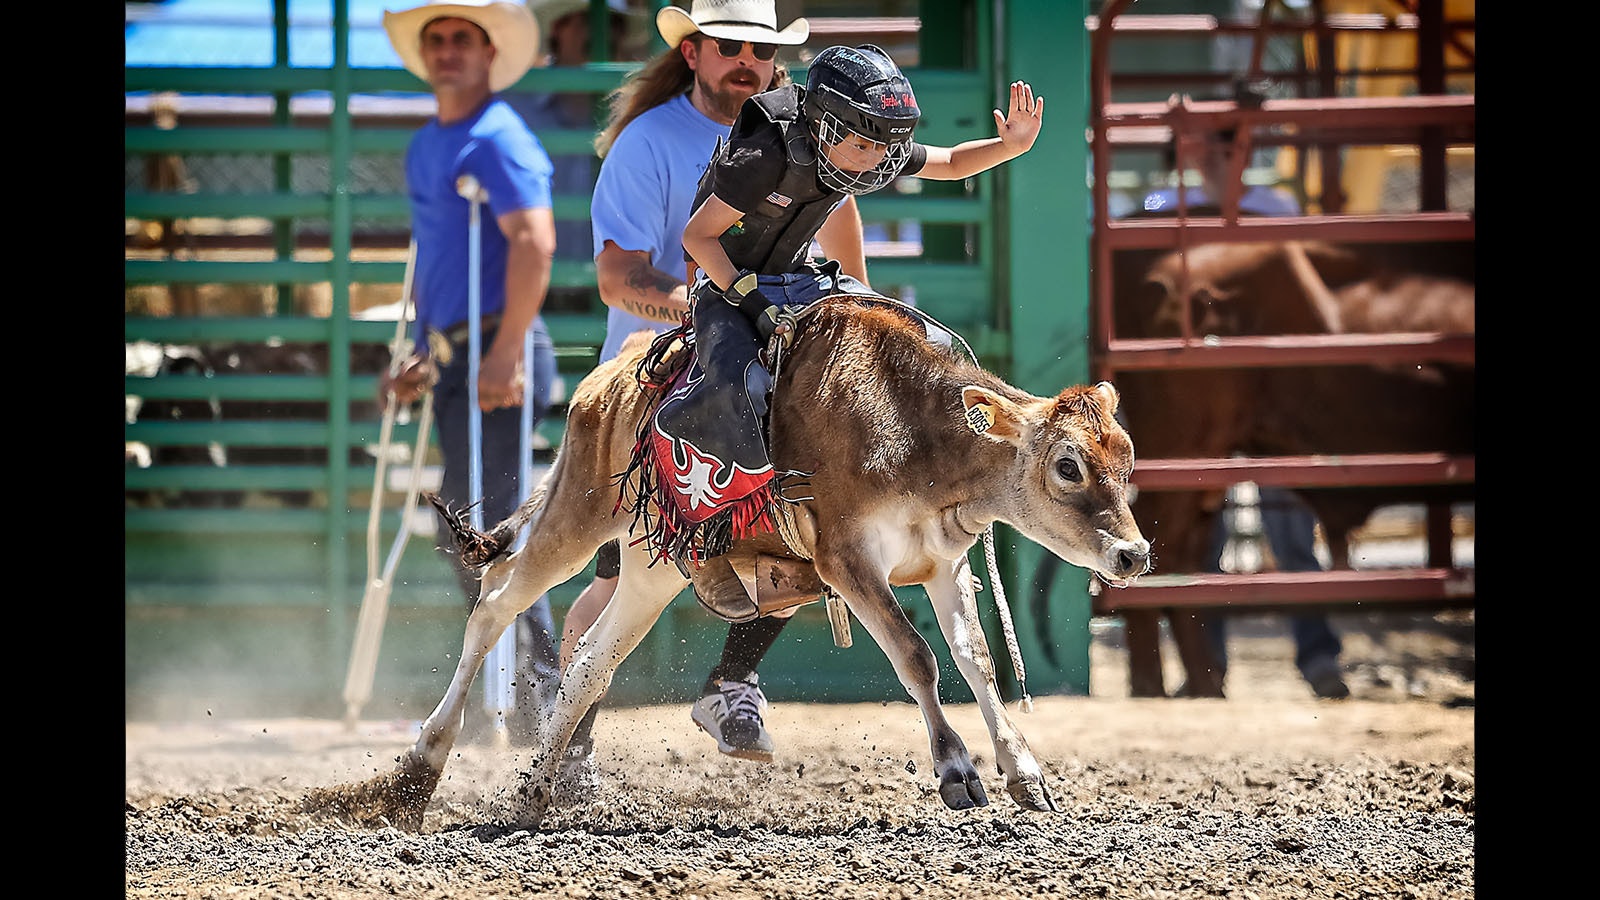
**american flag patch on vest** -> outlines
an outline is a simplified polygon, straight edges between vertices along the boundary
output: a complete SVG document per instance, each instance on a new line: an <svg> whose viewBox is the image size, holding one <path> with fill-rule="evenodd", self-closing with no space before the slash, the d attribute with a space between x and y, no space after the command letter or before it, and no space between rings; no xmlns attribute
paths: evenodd
<svg viewBox="0 0 1600 900"><path fill-rule="evenodd" d="M786 196L774 191L765 198L769 202L779 206L785 208L792 202L792 198Z"/></svg>

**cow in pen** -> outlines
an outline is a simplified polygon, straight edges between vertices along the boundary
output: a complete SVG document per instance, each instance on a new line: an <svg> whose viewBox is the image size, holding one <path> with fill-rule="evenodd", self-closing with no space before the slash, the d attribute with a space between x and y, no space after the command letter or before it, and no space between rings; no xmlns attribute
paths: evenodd
<svg viewBox="0 0 1600 900"><path fill-rule="evenodd" d="M728 556L749 556L751 540L763 551L807 560L823 590L838 595L885 653L924 717L940 798L953 810L987 805L987 795L969 752L940 707L935 654L904 614L892 587L922 584L955 660L982 710L1009 795L1025 809L1056 810L1039 764L1004 708L979 618L968 550L1002 521L1067 561L1118 587L1148 570L1150 549L1127 504L1134 454L1130 437L1114 417L1120 395L1110 383L1068 387L1050 398L1026 393L928 337L923 324L893 305L834 298L808 306L780 363L770 399L770 449L775 468L806 474L804 489L785 501L784 523L773 533L737 541ZM467 620L462 658L444 695L395 769L363 782L317 790L307 801L359 820L417 830L458 734L471 683L501 632L542 593L580 573L604 541L622 539L622 573L615 597L578 646L532 764L517 791L517 825L536 828L549 805L559 758L579 720L695 571L663 561L619 507L618 473L629 472L637 425L650 409L652 393L637 376L649 336L635 335L619 357L591 372L573 393L565 437L549 475L517 512L485 533L454 527L464 560L482 562L483 598ZM508 553L522 527L530 529L522 548Z"/></svg>
<svg viewBox="0 0 1600 900"><path fill-rule="evenodd" d="M1475 292L1471 247L1458 244L1344 245L1315 241L1203 244L1178 254L1125 251L1115 257L1115 332L1122 338L1176 337L1183 333L1185 313L1193 336L1419 333L1475 336ZM1118 377L1125 420L1137 430L1145 458L1440 452L1461 456L1475 453L1475 366L1442 362L1363 364L1130 372ZM1348 538L1377 508L1394 504L1471 502L1476 494L1471 483L1294 488L1321 521L1334 569L1350 569ZM1215 519L1223 507L1223 490L1145 492L1134 504L1141 523L1161 528L1155 551L1164 573L1204 572ZM1131 693L1135 696L1164 696L1158 610L1125 610L1128 633ZM1185 671L1185 695L1223 696L1220 672L1191 612L1172 611L1167 616Z"/></svg>

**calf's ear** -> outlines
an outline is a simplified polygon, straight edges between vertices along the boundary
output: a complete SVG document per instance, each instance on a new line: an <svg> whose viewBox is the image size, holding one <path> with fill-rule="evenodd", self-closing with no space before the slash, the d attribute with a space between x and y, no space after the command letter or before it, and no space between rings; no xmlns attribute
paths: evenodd
<svg viewBox="0 0 1600 900"><path fill-rule="evenodd" d="M1029 429L1024 410L1009 400L987 389L972 384L963 388L962 397L968 427L975 433L994 440L1020 445Z"/></svg>
<svg viewBox="0 0 1600 900"><path fill-rule="evenodd" d="M1091 390L1107 415L1114 415L1120 400L1120 396L1117 390L1110 382L1103 381L1096 384Z"/></svg>

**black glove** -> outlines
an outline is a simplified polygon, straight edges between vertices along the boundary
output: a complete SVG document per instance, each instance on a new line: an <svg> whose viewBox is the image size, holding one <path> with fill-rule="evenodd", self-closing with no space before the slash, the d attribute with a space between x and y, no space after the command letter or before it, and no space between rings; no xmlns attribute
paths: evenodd
<svg viewBox="0 0 1600 900"><path fill-rule="evenodd" d="M771 338L778 321L779 308L764 296L757 286L757 277L754 272L744 271L739 274L727 291L723 292L723 298L730 304L735 306L755 325L764 343Z"/></svg>

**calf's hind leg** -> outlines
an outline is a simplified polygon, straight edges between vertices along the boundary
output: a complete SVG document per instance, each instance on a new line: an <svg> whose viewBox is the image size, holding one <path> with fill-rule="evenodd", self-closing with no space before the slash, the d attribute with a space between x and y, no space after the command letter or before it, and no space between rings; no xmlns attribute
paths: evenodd
<svg viewBox="0 0 1600 900"><path fill-rule="evenodd" d="M609 686L617 667L638 645L673 598L688 584L675 567L669 564L652 566L646 549L624 547L619 582L610 602L605 607L596 621L580 639L563 679L551 717L540 741L540 748L518 791L517 825L530 829L538 827L552 799L552 789L560 759L578 723Z"/></svg>

